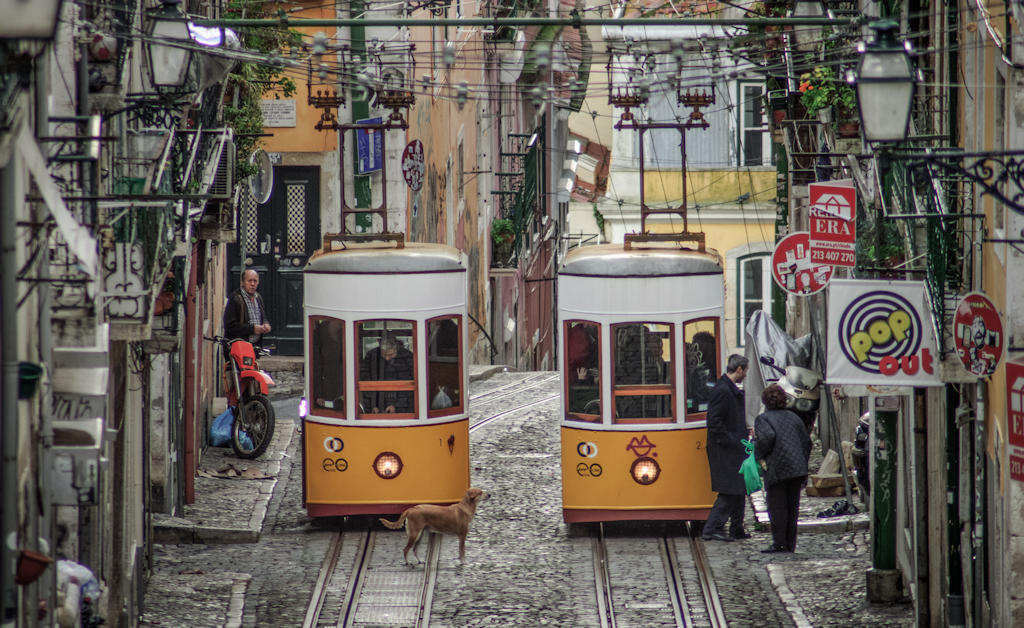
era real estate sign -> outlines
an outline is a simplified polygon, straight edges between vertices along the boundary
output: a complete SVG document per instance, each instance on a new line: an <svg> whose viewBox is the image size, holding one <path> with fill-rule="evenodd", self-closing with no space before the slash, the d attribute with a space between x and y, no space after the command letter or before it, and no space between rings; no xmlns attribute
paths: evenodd
<svg viewBox="0 0 1024 628"><path fill-rule="evenodd" d="M1009 454L1010 475L1012 480L1024 481L1024 357L1006 362L1007 401Z"/></svg>
<svg viewBox="0 0 1024 628"><path fill-rule="evenodd" d="M810 253L812 263L854 267L856 258L855 249L856 190L852 183L832 182L827 184L821 183L810 183L809 188Z"/></svg>
<svg viewBox="0 0 1024 628"><path fill-rule="evenodd" d="M829 322L827 381L832 384L899 386L939 386L943 384L939 375L937 346L930 307L924 281L898 281L833 279L829 287L828 318Z"/></svg>

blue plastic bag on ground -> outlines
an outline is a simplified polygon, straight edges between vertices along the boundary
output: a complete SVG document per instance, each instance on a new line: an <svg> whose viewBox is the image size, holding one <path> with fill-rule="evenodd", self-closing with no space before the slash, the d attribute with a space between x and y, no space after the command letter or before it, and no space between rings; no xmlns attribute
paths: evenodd
<svg viewBox="0 0 1024 628"><path fill-rule="evenodd" d="M210 432L210 445L216 447L226 447L230 445L231 440L232 428L234 421L234 415L230 407L215 418L211 425Z"/></svg>

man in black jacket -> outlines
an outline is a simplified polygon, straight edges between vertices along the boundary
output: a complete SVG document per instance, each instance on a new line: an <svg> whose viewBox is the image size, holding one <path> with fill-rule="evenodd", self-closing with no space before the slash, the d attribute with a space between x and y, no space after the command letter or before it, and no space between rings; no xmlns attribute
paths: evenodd
<svg viewBox="0 0 1024 628"><path fill-rule="evenodd" d="M245 339L255 345L260 344L263 336L271 331L263 301L257 290L259 283L259 274L254 270L248 269L243 272L241 287L230 294L223 316L224 336L229 339Z"/></svg>
<svg viewBox="0 0 1024 628"><path fill-rule="evenodd" d="M725 374L721 376L711 392L707 415L707 448L712 488L718 494L704 527L702 536L706 540L729 541L751 537L743 528L746 487L739 469L746 456L745 448L740 441L750 435L745 418L744 392L736 386L745 378L748 368L748 359L735 353L728 358ZM727 520L730 524L729 535L725 534L724 526Z"/></svg>

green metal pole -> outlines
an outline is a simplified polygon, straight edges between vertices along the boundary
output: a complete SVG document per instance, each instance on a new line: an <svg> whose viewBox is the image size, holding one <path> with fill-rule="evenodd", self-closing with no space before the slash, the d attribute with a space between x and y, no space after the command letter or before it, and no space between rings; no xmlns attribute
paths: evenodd
<svg viewBox="0 0 1024 628"><path fill-rule="evenodd" d="M882 410L876 408L874 425L872 427L875 446L873 451L874 465L871 476L873 505L872 512L872 568L890 570L896 568L895 544L896 540L896 492L897 442L898 438L897 425L898 410Z"/></svg>
<svg viewBox="0 0 1024 628"><path fill-rule="evenodd" d="M355 207L369 209L372 201L371 175L358 175L358 142L354 139L352 143L353 174L355 203ZM358 57L366 62L365 29L365 20L356 18L350 28L350 42L352 57ZM352 113L352 122L367 118L369 114L369 104L362 96L361 90L350 89L350 98ZM355 225L356 231L370 231L372 227L372 213L356 213L355 218ZM350 15L362 15L365 9L364 0L351 0L350 7ZM381 230L386 231L386 223Z"/></svg>

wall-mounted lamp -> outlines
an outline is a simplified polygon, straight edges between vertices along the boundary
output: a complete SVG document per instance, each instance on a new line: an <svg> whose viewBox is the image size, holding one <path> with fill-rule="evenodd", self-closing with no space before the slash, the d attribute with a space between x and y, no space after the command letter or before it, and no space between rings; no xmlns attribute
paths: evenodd
<svg viewBox="0 0 1024 628"><path fill-rule="evenodd" d="M193 41L189 29L187 15L179 9L180 0L162 0L162 7L149 15L147 47L151 82L158 89L182 89L187 81L193 55L191 48Z"/></svg>
<svg viewBox="0 0 1024 628"><path fill-rule="evenodd" d="M49 40L54 37L61 11L62 0L0 0L0 14L3 18L0 22L0 39L24 39Z"/></svg>
<svg viewBox="0 0 1024 628"><path fill-rule="evenodd" d="M886 20L869 25L876 33L874 41L867 45L861 44L857 47L861 55L855 78L856 96L864 139L869 142L899 142L905 140L907 136L917 74L907 45L902 45L895 39L898 26L895 22Z"/></svg>

